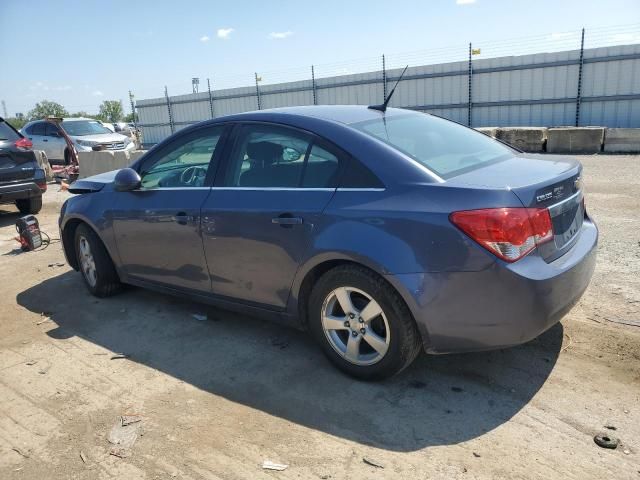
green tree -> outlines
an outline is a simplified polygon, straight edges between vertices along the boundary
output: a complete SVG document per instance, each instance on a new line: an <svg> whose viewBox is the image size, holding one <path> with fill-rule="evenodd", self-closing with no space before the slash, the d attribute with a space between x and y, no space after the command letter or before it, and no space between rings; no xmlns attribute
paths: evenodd
<svg viewBox="0 0 640 480"><path fill-rule="evenodd" d="M52 117L65 117L69 115L65 108L61 105L55 102L46 100L42 100L41 102L37 103L33 109L27 115L29 119L40 119L51 116Z"/></svg>
<svg viewBox="0 0 640 480"><path fill-rule="evenodd" d="M128 113L130 114L125 115L123 121L129 123L135 122L134 121L134 114L132 113ZM136 114L135 118L136 122L139 122L138 116Z"/></svg>
<svg viewBox="0 0 640 480"><path fill-rule="evenodd" d="M122 104L119 100L106 100L100 105L98 117L108 122L120 122L124 115Z"/></svg>
<svg viewBox="0 0 640 480"><path fill-rule="evenodd" d="M5 120L15 128L18 130L22 128L27 122L27 119L23 117L19 118L14 117L12 118L6 118Z"/></svg>
<svg viewBox="0 0 640 480"><path fill-rule="evenodd" d="M81 118L79 117L88 118L95 118L96 116L97 115L88 114L88 113L84 111L81 111L77 112L69 114L69 117L76 118Z"/></svg>

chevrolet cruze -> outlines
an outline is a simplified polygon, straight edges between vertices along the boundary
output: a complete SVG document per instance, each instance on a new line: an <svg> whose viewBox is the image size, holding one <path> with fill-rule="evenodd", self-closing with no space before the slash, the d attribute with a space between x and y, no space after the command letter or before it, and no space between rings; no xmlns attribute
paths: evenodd
<svg viewBox="0 0 640 480"><path fill-rule="evenodd" d="M275 319L310 331L330 360L345 373L364 379L384 378L403 370L423 349L432 354L502 348L527 342L552 326L576 303L588 285L595 265L598 230L585 210L580 163L570 158L533 158L464 126L427 114L400 109L351 106L312 106L267 110L218 118L185 128L154 147L129 168L77 181L69 190L76 195L64 204L59 222L68 264L80 271L89 290L98 297L116 293L125 282L226 308Z"/></svg>

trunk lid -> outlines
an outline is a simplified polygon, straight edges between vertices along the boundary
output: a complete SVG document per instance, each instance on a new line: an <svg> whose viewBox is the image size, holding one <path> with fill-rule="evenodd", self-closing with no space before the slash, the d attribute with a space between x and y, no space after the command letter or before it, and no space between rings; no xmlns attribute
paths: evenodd
<svg viewBox="0 0 640 480"><path fill-rule="evenodd" d="M582 165L575 159L568 157L554 158L531 155L518 155L506 160L483 167L446 180L451 184L472 186L478 188L507 188L515 194L526 208L548 208L552 220L554 235L553 240L538 246L538 251L547 262L551 262L567 251L578 239L585 215L583 201L582 178Z"/></svg>

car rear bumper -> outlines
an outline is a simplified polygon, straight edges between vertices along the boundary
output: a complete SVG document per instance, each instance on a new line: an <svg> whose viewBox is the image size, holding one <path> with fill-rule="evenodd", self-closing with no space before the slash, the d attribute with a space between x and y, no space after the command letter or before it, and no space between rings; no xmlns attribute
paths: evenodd
<svg viewBox="0 0 640 480"><path fill-rule="evenodd" d="M15 201L34 197L41 196L42 192L38 185L35 182L30 181L24 182L4 185L0 185L0 203L4 204L7 203L11 203Z"/></svg>
<svg viewBox="0 0 640 480"><path fill-rule="evenodd" d="M561 257L547 264L536 252L512 264L497 261L488 269L476 272L453 272L389 275L388 279L404 297L416 320L421 331L425 348L430 353L446 353L495 349L524 343L538 336L559 321L578 301L590 282L595 267L598 233L596 225L590 219L585 219L579 239L573 247Z"/></svg>

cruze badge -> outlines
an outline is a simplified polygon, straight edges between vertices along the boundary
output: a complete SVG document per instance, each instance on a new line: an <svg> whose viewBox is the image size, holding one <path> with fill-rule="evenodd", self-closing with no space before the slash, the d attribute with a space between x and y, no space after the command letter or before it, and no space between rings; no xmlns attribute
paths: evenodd
<svg viewBox="0 0 640 480"><path fill-rule="evenodd" d="M537 203L538 202L542 202L546 200L550 199L553 197L553 193L551 192L546 192L546 193L536 196Z"/></svg>

